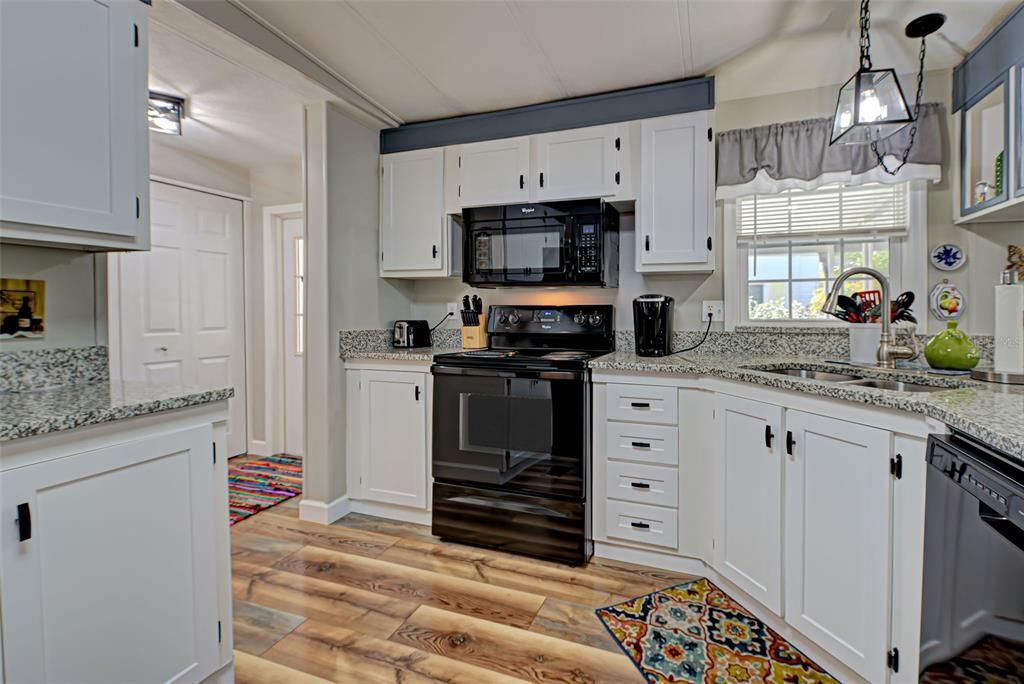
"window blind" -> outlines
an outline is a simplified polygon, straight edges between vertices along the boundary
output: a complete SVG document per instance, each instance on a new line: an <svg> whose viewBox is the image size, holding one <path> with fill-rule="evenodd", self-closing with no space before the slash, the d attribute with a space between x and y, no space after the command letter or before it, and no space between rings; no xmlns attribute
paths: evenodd
<svg viewBox="0 0 1024 684"><path fill-rule="evenodd" d="M806 240L905 235L908 231L908 197L907 182L893 185L871 184L852 186L832 185L808 191L788 190L777 194L747 196L736 200L737 239L741 242L791 240Z"/></svg>

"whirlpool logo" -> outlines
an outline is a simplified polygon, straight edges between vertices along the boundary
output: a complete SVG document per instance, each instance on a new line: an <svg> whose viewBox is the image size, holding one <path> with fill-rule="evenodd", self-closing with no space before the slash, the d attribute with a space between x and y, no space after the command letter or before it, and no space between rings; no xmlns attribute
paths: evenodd
<svg viewBox="0 0 1024 684"><path fill-rule="evenodd" d="M521 207L521 212L525 214L531 214L535 212L536 210L535 208L525 207Z"/></svg>

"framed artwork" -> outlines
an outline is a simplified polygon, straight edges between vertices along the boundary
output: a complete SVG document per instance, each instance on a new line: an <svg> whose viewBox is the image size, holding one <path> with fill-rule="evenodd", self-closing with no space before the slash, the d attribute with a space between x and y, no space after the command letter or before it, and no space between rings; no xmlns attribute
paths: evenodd
<svg viewBox="0 0 1024 684"><path fill-rule="evenodd" d="M45 280L38 280L0 278L0 340L19 338L42 338L45 333Z"/></svg>

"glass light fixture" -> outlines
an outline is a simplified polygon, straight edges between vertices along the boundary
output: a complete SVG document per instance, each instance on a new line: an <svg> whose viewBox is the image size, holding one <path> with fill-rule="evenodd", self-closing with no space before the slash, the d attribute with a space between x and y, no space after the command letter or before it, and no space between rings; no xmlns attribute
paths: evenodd
<svg viewBox="0 0 1024 684"><path fill-rule="evenodd" d="M184 110L185 100L180 97L150 91L148 101L148 126L151 131L174 135L182 135L182 121L185 115Z"/></svg>
<svg viewBox="0 0 1024 684"><path fill-rule="evenodd" d="M921 38L920 61L917 97L912 111L904 95L895 70L890 68L878 69L873 68L870 52L870 0L862 0L860 11L860 68L841 88L837 102L830 144L869 144L873 146L917 120L922 93L925 50L924 39L943 25L946 16L939 14L928 14L913 20L906 28L907 37Z"/></svg>

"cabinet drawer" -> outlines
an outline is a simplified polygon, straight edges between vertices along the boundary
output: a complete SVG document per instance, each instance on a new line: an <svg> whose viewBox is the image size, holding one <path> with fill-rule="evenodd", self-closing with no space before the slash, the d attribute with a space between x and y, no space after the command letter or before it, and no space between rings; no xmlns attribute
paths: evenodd
<svg viewBox="0 0 1024 684"><path fill-rule="evenodd" d="M673 509L661 508L640 504L609 500L606 504L606 533L608 537L673 548L678 548L677 510Z"/></svg>
<svg viewBox="0 0 1024 684"><path fill-rule="evenodd" d="M672 387L619 384L608 384L607 389L607 415L609 419L671 425L677 425L677 389Z"/></svg>
<svg viewBox="0 0 1024 684"><path fill-rule="evenodd" d="M678 431L676 427L608 421L606 427L607 458L634 461L644 461L666 465L678 465Z"/></svg>
<svg viewBox="0 0 1024 684"><path fill-rule="evenodd" d="M610 498L662 506L676 507L678 503L678 472L676 468L609 461L607 465L606 492Z"/></svg>

